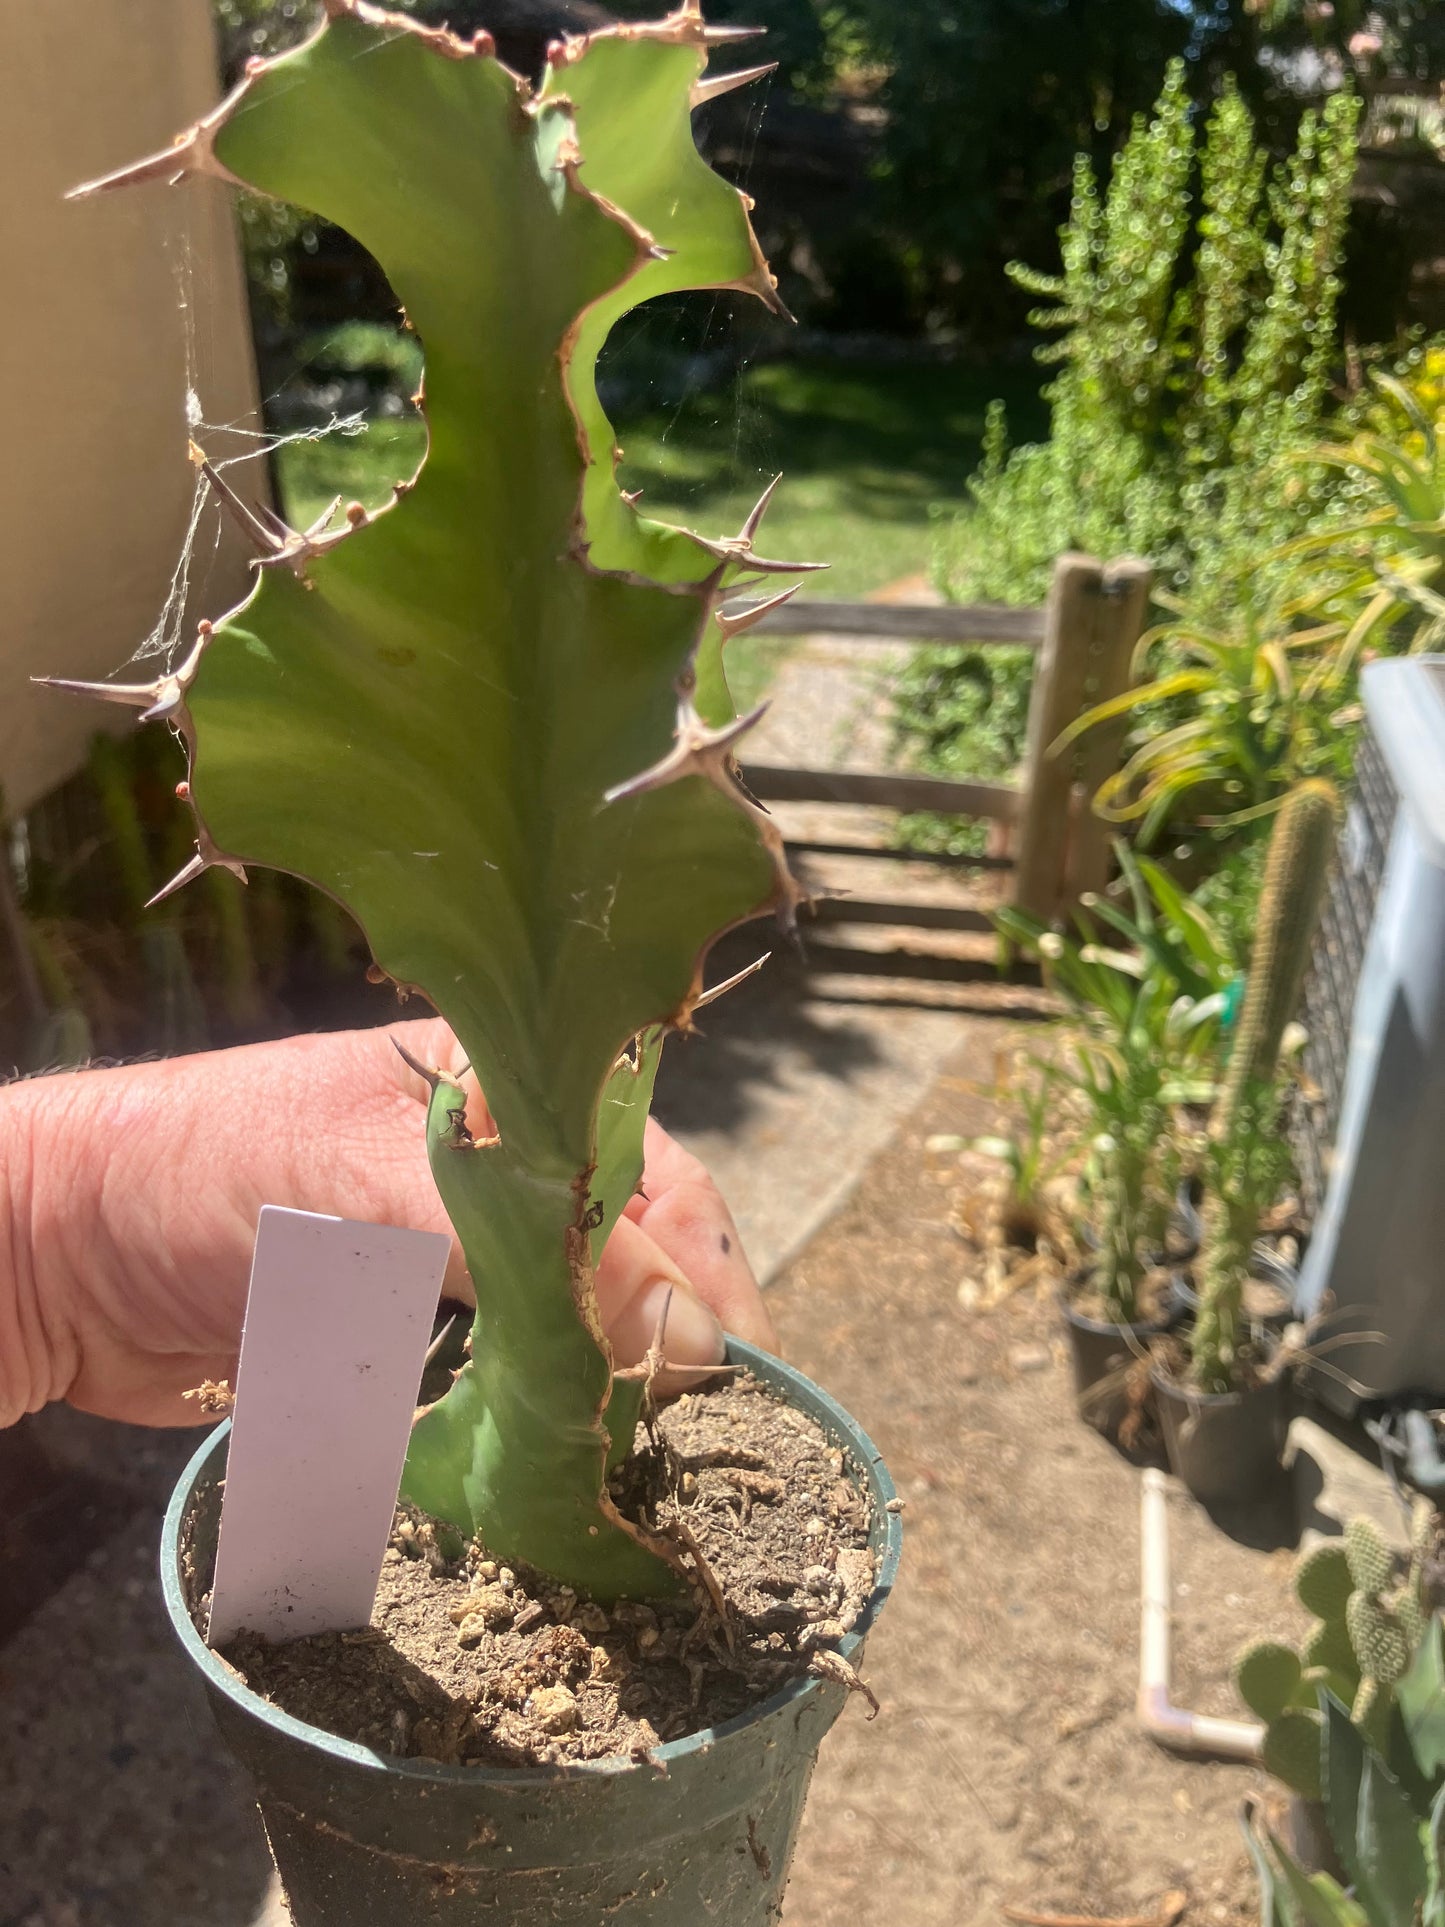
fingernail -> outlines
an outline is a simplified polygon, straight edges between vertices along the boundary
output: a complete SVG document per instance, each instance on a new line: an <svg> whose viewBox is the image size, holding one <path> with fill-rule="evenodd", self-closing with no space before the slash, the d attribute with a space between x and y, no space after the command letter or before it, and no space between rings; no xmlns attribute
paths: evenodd
<svg viewBox="0 0 1445 1927"><path fill-rule="evenodd" d="M671 1291L662 1346L668 1365L712 1365L724 1359L725 1343L722 1327L712 1311L690 1291L667 1278L659 1277L644 1285L633 1302L634 1332L641 1336L642 1350L651 1343Z"/></svg>

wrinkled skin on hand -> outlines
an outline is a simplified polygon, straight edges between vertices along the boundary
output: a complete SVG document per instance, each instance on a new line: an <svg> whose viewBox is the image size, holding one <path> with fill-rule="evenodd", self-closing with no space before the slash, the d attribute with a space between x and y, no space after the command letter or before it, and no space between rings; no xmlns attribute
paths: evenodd
<svg viewBox="0 0 1445 1927"><path fill-rule="evenodd" d="M421 1125L428 1091L393 1048L396 1037L419 1062L461 1068L452 1033L437 1019L374 1030L313 1035L193 1057L41 1079L0 1092L0 1123L12 1200L13 1334L0 1329L0 1423L57 1398L106 1417L153 1425L185 1425L208 1417L185 1393L207 1380L233 1382L258 1211L266 1203L449 1233L430 1172ZM680 1366L720 1359L723 1329L768 1347L772 1327L726 1206L705 1168L651 1121L642 1194L633 1196L606 1247L596 1277L602 1318L620 1366L641 1360L670 1286L667 1357ZM470 1284L456 1240L444 1287L447 1297L470 1303ZM480 1136L487 1128L485 1105L474 1095L468 1118Z"/></svg>

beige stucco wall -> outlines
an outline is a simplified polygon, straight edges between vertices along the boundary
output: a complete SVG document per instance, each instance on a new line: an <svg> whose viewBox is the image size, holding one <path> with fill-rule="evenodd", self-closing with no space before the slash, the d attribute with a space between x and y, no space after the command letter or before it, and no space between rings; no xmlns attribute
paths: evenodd
<svg viewBox="0 0 1445 1927"><path fill-rule="evenodd" d="M243 283L226 189L211 181L133 188L73 204L62 200L66 188L155 150L214 103L219 89L208 0L0 0L6 46L0 64L0 577L0 775L7 813L18 813L76 767L101 721L123 726L127 713L30 687L32 673L104 677L124 662L156 623L189 522L194 476L186 455L187 327L180 300L190 294L193 374L207 421L255 420L255 381ZM208 509L196 555L191 618L220 613L241 598L247 579L240 550L229 541L215 554L216 520Z"/></svg>

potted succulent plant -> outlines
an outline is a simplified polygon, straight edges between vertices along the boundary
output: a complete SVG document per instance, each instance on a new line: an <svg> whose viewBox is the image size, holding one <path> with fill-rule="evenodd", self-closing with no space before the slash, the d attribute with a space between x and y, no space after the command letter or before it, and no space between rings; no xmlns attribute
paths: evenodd
<svg viewBox="0 0 1445 1927"><path fill-rule="evenodd" d="M1149 1347L1177 1318L1171 1274L1191 1253L1174 1210L1183 1161L1174 1120L1180 1106L1207 1101L1214 1089L1214 1057L1230 962L1209 922L1156 865L1119 845L1115 848L1130 908L1091 895L1078 915L1079 937L1063 935L1010 908L996 917L1003 936L1040 956L1050 984L1067 1002L1065 1065L1058 1083L1072 1087L1083 1157L1077 1235L1082 1260L1060 1297L1082 1416L1113 1439L1147 1387Z"/></svg>
<svg viewBox="0 0 1445 1927"><path fill-rule="evenodd" d="M1265 1722L1264 1764L1296 1794L1286 1841L1272 1833L1252 1808L1246 1811L1245 1835L1261 1881L1261 1920L1282 1927L1408 1927L1438 1921L1445 1878L1445 1653L1441 1617L1422 1572L1422 1541L1433 1541L1439 1522L1427 1503L1415 1512L1415 1554L1403 1581L1378 1531L1366 1519L1351 1520L1343 1543L1328 1541L1304 1555L1295 1572L1298 1596L1318 1618L1301 1654L1275 1642L1259 1642L1241 1654L1236 1671L1241 1694Z"/></svg>
<svg viewBox="0 0 1445 1927"><path fill-rule="evenodd" d="M1316 1621L1298 1650L1270 1638L1250 1642L1236 1657L1234 1673L1238 1694L1264 1724L1263 1764L1306 1803L1324 1800L1322 1745L1325 1727L1317 1693L1324 1687L1343 1705L1368 1742L1384 1754L1389 1750L1397 1689L1424 1638L1434 1606L1425 1577L1425 1562L1435 1540L1438 1518L1429 1500L1417 1499L1414 1510L1408 1570L1399 1574L1395 1555L1372 1520L1362 1515L1349 1520L1342 1540L1324 1540L1300 1555L1292 1577L1296 1599Z"/></svg>
<svg viewBox="0 0 1445 1927"><path fill-rule="evenodd" d="M1155 1385L1171 1466L1201 1501L1223 1504L1247 1501L1267 1487L1279 1460L1285 1421L1284 1355L1244 1317L1243 1304L1262 1216L1275 1199L1290 1169L1278 1068L1286 1030L1298 1007L1329 871L1337 825L1338 799L1333 784L1313 778L1292 790L1276 816L1268 849L1250 966L1226 1072L1212 1110L1202 1157L1202 1237L1194 1274L1197 1305L1182 1372L1156 1369Z"/></svg>
<svg viewBox="0 0 1445 1927"><path fill-rule="evenodd" d="M790 926L799 897L775 825L742 785L732 752L755 715L736 719L723 675L722 644L757 615L729 613L723 598L804 566L769 560L754 546L767 495L736 536L716 542L645 518L617 486L614 437L595 390L595 360L615 320L643 299L688 288L740 288L780 306L739 195L705 165L691 140L690 107L749 76L702 78L710 45L740 32L706 26L697 7L555 45L536 88L501 66L485 32L465 41L355 0L327 0L325 21L301 46L250 68L236 93L164 153L95 185L216 175L338 221L377 257L425 348L426 461L386 509L336 511L303 533L240 506L198 450L194 456L255 537L255 592L153 683L95 689L169 723L185 742L197 849L171 888L214 866L264 865L308 879L354 915L383 974L424 994L450 1023L482 1088L426 1065L430 1164L477 1290L471 1353L411 1435L400 1537L463 1613L455 1644L485 1640L494 1615L516 1629L523 1581L552 1632L549 1712L579 1700L637 1653L663 1652L683 1688L730 1664L742 1701L735 1717L620 1756L474 1765L466 1737L398 1709L396 1731L427 1729L411 1747L362 1744L271 1704L206 1648L200 1629L227 1445L213 1435L177 1490L163 1558L170 1609L231 1741L252 1771L298 1927L423 1921L754 1923L775 1920L812 1757L853 1682L849 1663L892 1581L898 1524L879 1460L853 1422L793 1371L735 1344L730 1355L817 1443L832 1476L805 1500L807 1575L741 1628L687 1518L688 1480L650 1407L648 1374L616 1372L595 1308L593 1260L641 1181L643 1128L664 1037L689 1027L713 939L768 910ZM742 1454L739 1507L784 1502L785 1483ZM377 1680L386 1654L363 1638L364 1662ZM846 1518L850 1545L824 1550Z"/></svg>

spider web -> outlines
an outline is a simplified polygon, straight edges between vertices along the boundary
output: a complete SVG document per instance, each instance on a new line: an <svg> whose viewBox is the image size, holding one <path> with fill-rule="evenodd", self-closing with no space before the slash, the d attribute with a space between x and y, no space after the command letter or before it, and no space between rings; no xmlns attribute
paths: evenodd
<svg viewBox="0 0 1445 1927"><path fill-rule="evenodd" d="M705 496L724 482L751 483L776 473L767 460L775 436L765 414L747 405L746 382L755 357L738 314L745 298L714 292L645 303L620 323L605 350L598 377L618 413L619 439L625 439L630 420L664 418L655 441L665 451L688 411L714 405L717 459L706 476L673 479L667 503L652 505L664 519L687 519L687 496ZM319 422L284 431L275 420L294 388L289 378L267 392L256 406L231 419L215 419L207 412L199 349L208 311L221 296L211 284L212 270L196 252L179 190L166 244L184 342L184 379L179 428L183 446L196 442L220 472L267 462L289 446L363 437L375 418L365 410L331 414ZM159 661L171 669L193 641L194 597L219 555L223 531L223 513L203 475L197 469L181 546L154 624L130 655L129 664ZM727 170L735 185L747 191L771 84L767 79L751 88L736 164ZM387 481L407 478L402 463Z"/></svg>

